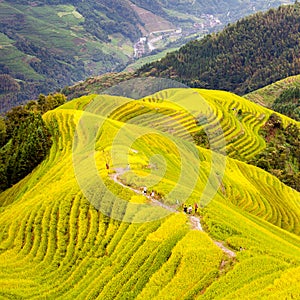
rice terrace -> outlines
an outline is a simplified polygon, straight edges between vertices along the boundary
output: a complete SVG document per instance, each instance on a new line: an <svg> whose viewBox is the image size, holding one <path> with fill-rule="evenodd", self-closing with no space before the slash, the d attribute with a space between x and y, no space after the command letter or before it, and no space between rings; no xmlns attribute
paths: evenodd
<svg viewBox="0 0 300 300"><path fill-rule="evenodd" d="M112 94L93 94L75 99L45 113L43 117L51 133L53 143L47 158L24 179L0 194L0 299L296 299L300 299L300 193L261 168L250 164L251 160L266 149L266 142L260 131L275 112L228 92L213 90L173 87L137 97ZM293 125L299 129L300 123L278 113L284 128ZM193 207L191 213L184 213L184 205Z"/></svg>

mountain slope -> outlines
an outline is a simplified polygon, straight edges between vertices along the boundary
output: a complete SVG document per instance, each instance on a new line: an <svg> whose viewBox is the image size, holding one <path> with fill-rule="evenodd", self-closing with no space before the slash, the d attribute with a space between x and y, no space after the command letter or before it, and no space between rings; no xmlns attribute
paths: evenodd
<svg viewBox="0 0 300 300"><path fill-rule="evenodd" d="M277 6L291 1L280 0L266 2L258 0L247 3L239 1L224 1L218 4L213 1L181 1L179 6L177 1L127 1L115 0L112 5L111 1L106 0L96 1L54 1L34 2L26 0L15 1L8 0L0 2L0 74L11 76L5 81L0 77L0 84L5 83L5 90L0 89L1 97L1 112L25 100L36 98L41 93L49 93L56 89L84 79L89 76L112 71L120 71L133 60L134 52L137 57L166 48L182 46L189 38L197 38L245 15L253 12L253 6L258 10L264 10L272 6ZM145 39L140 40L144 35Z"/></svg>
<svg viewBox="0 0 300 300"><path fill-rule="evenodd" d="M271 10L264 14L259 13L239 21L234 25L228 26L220 33L207 36L203 40L190 42L179 50L169 54L159 61L146 65L139 70L139 74L166 77L181 81L191 86L227 90L240 94L245 94L287 76L300 74L299 46L300 4L296 3L290 6L283 6L276 10Z"/></svg>
<svg viewBox="0 0 300 300"><path fill-rule="evenodd" d="M277 98L286 90L290 88L296 87L300 87L300 75L296 75L294 76L288 77L278 81L270 85L268 85L260 89L254 91L248 94L244 95L245 98L259 104L270 108L276 99Z"/></svg>
<svg viewBox="0 0 300 300"><path fill-rule="evenodd" d="M119 67L127 62L132 50L131 45L141 34L137 26L142 23L135 14L121 1L114 1L115 10L109 8L103 4L87 2L72 3L73 1L64 1L64 5L51 2L41 5L35 5L25 1L13 2L5 1L0 3L1 37L1 73L8 74L17 81L20 90L19 94L14 90L7 98L15 97L15 101L37 97L38 93L50 92L59 87L73 83L93 74L103 73Z"/></svg>
<svg viewBox="0 0 300 300"><path fill-rule="evenodd" d="M39 298L44 297L60 299L83 298L120 299L163 299L186 298L209 299L272 298L281 299L299 296L300 239L299 235L300 193L286 186L274 177L260 169L199 147L195 151L189 152L191 141L188 134L198 130L200 126L193 117L179 106L201 96L209 103L210 108L196 107L197 112L206 115L213 124L220 119L226 140L235 143L240 141L241 147L250 157L257 147L256 142L250 146L247 138L256 140L261 147L257 130L272 112L229 93L214 91L174 89L160 92L140 100L132 100L120 97L90 95L70 102L55 110L45 113L44 118L53 134L53 143L49 157L33 172L15 186L0 195L0 295L5 298ZM206 206L200 209L201 222L207 233L192 229L187 215L178 213L155 219L156 215L160 216L165 210L151 205L146 198L112 180L113 168L123 168L127 170L119 179L125 185L140 188L147 185L149 190L154 189L158 200L173 208L177 205L175 197L166 197L169 191L180 184L181 195L190 190L190 183L196 179L196 185L188 199L178 198L192 204L201 198ZM237 118L228 107L239 105L247 112L266 115L255 124L248 118L243 121L246 135L231 135L227 120L238 123ZM95 111L86 113L86 120L103 121L100 132L94 132L94 123L88 123L76 132L91 148L82 148L80 143L74 143L74 129L84 115L82 110L94 104ZM180 145L184 146L181 150L181 156L189 158L187 178L180 178L180 172L184 164L178 157ZM212 240L222 242L236 252L236 258L229 258ZM94 161L104 185L92 176L88 166L90 158ZM122 205L110 204L105 196L109 189L113 197L118 196L125 200ZM82 171L88 187L85 191L78 177ZM132 210L133 203L146 204L145 209ZM211 138L215 146L222 145L217 136L212 134ZM102 212L108 209L111 216L122 216L119 220L105 216ZM79 169L74 164L74 156L78 147ZM214 163L217 175L210 176L210 168ZM91 143L89 132L95 134L97 140ZM150 220L143 223L128 222L129 218L133 221ZM150 164L157 166L150 169L141 167ZM293 121L285 117L285 125ZM220 177L224 167L224 177ZM105 168L109 161L110 169Z"/></svg>

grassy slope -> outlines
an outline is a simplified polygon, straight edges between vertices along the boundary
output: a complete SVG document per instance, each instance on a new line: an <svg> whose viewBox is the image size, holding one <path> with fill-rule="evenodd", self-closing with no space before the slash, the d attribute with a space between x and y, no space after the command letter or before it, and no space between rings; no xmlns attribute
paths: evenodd
<svg viewBox="0 0 300 300"><path fill-rule="evenodd" d="M97 53L97 50L103 50L108 53L117 55L121 48L110 45L106 45L88 34L81 25L84 19L76 10L72 5L64 5L35 7L31 7L19 5L12 5L5 2L1 4L1 12L0 17L4 19L12 15L17 14L25 18L21 29L16 32L24 37L29 41L36 44L39 47L45 47L50 50L51 54L58 55L68 53L69 56L73 56L85 64L90 64L90 68L94 68L95 73L108 70L101 62L91 61L91 57ZM9 55L1 55L1 63L10 67L13 72L17 72L20 65L20 61L15 61L14 65L10 65L11 60ZM26 64L22 63L28 70L22 72L26 78L35 79L41 79L42 75L36 74L36 78L30 78L31 70L29 63L29 59ZM14 48L10 52L22 55L21 60L26 59L27 55Z"/></svg>
<svg viewBox="0 0 300 300"><path fill-rule="evenodd" d="M224 241L235 250L242 248L233 264L221 267L222 260L228 260L217 246L213 244L207 234L190 229L185 215L179 213L154 222L137 224L116 221L102 215L86 200L76 182L71 154L74 129L81 115L81 111L95 96L88 96L73 101L56 110L47 113L44 118L53 131L54 143L49 156L34 172L12 188L0 195L0 296L8 299L29 297L35 299L46 297L59 299L84 298L118 299L122 298L159 299L189 298L193 297L209 299L266 298L283 299L292 295L297 298L299 294L300 241L299 232L300 209L299 205L300 195L264 171L229 157L226 158L226 167L221 187L208 205L201 212L203 225L214 239ZM123 128L123 137L131 138L137 132L140 136L131 147L139 152L128 154L132 171L124 175L125 181L150 172L140 167L149 163L149 158L158 151L166 158L167 168L162 180L153 184L153 189L164 194L178 182L180 167L177 148L164 133L178 125L177 136L188 145L188 138L178 132L181 125L190 133L198 128L191 124L191 118L177 108L183 97L182 89L161 92L143 100L125 104L126 99L114 99L121 107L110 115L96 144L96 162L108 188L130 202L136 198L135 193L121 187L108 178L105 168L105 153L108 153L115 134ZM216 111L223 128L226 139L236 146L242 145L240 151L249 156L263 146L256 132L271 112L244 99L225 92L199 90L200 94L210 103L210 107ZM200 177L191 170L187 183L197 177L196 188L189 201L197 201L206 184L211 158L210 151L199 148ZM147 123L140 124L141 107L146 112L153 112L151 120L159 135L147 131ZM100 116L110 110L113 98L101 96L98 108ZM242 108L244 116L240 121L231 110L233 106ZM162 116L159 112L169 116L169 122L158 128ZM150 182L157 174L153 172L141 183ZM121 153L124 146L120 143L114 146L117 153ZM113 165L118 166L122 161L118 156ZM237 126L236 133L231 133L231 128ZM130 122L124 129L122 121ZM256 115L265 115L258 120ZM174 199L165 199L171 204ZM285 123L292 122L286 117ZM192 162L197 157L190 156ZM244 134L237 134L242 129ZM223 161L220 155L218 162Z"/></svg>
<svg viewBox="0 0 300 300"><path fill-rule="evenodd" d="M276 82L263 88L259 89L248 94L244 95L245 98L259 104L267 107L271 107L271 106L276 99L284 90L294 86L296 87L300 87L300 75L295 75L297 76L292 76Z"/></svg>

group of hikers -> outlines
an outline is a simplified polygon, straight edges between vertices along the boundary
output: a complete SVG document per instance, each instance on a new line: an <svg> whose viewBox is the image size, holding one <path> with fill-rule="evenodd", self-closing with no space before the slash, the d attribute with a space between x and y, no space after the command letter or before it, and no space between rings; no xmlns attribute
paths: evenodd
<svg viewBox="0 0 300 300"><path fill-rule="evenodd" d="M147 193L147 187L144 187L143 189L143 193L146 197ZM153 198L155 195L154 191L152 190L150 194L151 197Z"/></svg>
<svg viewBox="0 0 300 300"><path fill-rule="evenodd" d="M187 206L186 204L182 204L183 208L183 212L187 214L192 214L193 212L193 208L191 204L190 204ZM148 192L147 188L145 185L142 190L142 194L145 196L147 196ZM196 203L194 203L194 213L197 213L198 209L198 204ZM155 197L155 193L153 189L150 193L150 197L153 198ZM108 171L110 168L110 167L108 163L106 161L105 167ZM127 168L127 170L130 170L130 167L128 163ZM179 205L179 201L177 200L176 199L176 204Z"/></svg>
<svg viewBox="0 0 300 300"><path fill-rule="evenodd" d="M185 204L183 204L183 209L184 213L188 214L192 214L193 213L193 209L194 209L194 211L195 215L198 211L198 204L196 203L195 202L192 208L192 206L190 203L188 206ZM147 187L144 187L143 190L143 195L147 196ZM153 198L155 194L153 190L152 190L150 194L151 197ZM177 205L180 203L178 202L180 201L176 200Z"/></svg>
<svg viewBox="0 0 300 300"><path fill-rule="evenodd" d="M194 203L193 208L191 204L188 205L188 206L185 204L183 204L183 209L184 213L188 214L192 214L194 209L194 211L195 215L198 211L198 204L196 203ZM143 195L145 195L146 197L148 190L147 192L147 187L144 187L143 190ZM152 190L150 194L151 197L153 198L155 195L154 191ZM178 202L180 201L176 200L177 205L180 203Z"/></svg>
<svg viewBox="0 0 300 300"><path fill-rule="evenodd" d="M188 205L188 206L185 204L183 204L183 209L184 213L191 214L192 214L193 210L193 208L191 204ZM194 205L194 212L197 213L198 209L198 205L196 202Z"/></svg>

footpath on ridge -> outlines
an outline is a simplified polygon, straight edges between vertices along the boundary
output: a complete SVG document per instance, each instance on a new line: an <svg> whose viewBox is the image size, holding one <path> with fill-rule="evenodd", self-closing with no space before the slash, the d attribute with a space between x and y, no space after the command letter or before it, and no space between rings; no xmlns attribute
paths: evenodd
<svg viewBox="0 0 300 300"><path fill-rule="evenodd" d="M129 171L125 168L114 168L115 173L109 175L112 180L116 183L122 186L122 187L130 189L136 193L142 195L143 193L141 190L132 188L132 187L126 185L120 181L119 176L123 174L127 171ZM150 195L145 195L146 198L150 200L153 205L158 206L159 206L174 213L178 213L178 212L175 208L162 203ZM193 229L205 232L202 227L200 221L198 217L187 214L187 216ZM236 253L223 245L222 242L216 241L212 239L215 245L219 247L228 257L232 258L236 257Z"/></svg>

